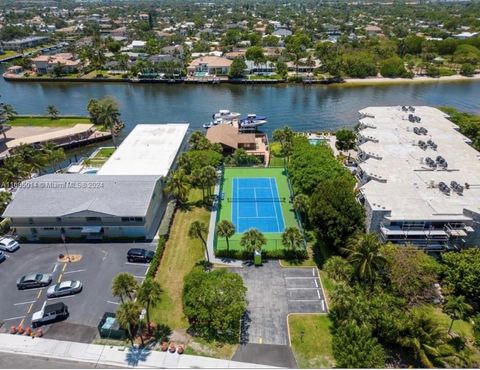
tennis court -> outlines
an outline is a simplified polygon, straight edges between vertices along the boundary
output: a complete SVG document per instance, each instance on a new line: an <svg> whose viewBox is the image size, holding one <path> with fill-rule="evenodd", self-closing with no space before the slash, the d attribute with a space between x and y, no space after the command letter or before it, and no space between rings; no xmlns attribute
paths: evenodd
<svg viewBox="0 0 480 370"><path fill-rule="evenodd" d="M282 250L281 235L287 227L298 227L291 201L291 196L284 168L279 167L257 168L239 168L233 167L224 169L223 179L221 187L221 199L217 217L217 221L228 220L234 224L236 232L229 240L229 249L234 250L244 250L240 245L240 240L244 232L254 228L262 232L267 239L267 243L264 247L265 250ZM217 250L227 249L225 238L215 237L215 246Z"/></svg>
<svg viewBox="0 0 480 370"><path fill-rule="evenodd" d="M280 202L285 201L285 198L280 198L278 194L276 179L272 177L266 178L232 178L232 197L226 200L232 202L232 221L238 232L242 233L252 228L256 228L263 233L279 233L284 231L285 225Z"/></svg>

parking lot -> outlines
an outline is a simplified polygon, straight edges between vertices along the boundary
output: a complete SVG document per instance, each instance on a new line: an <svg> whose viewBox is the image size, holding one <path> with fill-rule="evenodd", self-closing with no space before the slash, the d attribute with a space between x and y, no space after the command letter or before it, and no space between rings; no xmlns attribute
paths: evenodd
<svg viewBox="0 0 480 370"><path fill-rule="evenodd" d="M68 305L70 315L66 321L43 326L45 337L59 339L86 342L90 342L97 334L97 325L105 312L115 312L119 303L119 298L113 297L110 290L112 279L120 272L127 272L133 274L139 282L143 280L148 269L149 264L131 263L126 262L126 252L133 247L139 247L154 250L155 246L149 243L100 243L96 244L67 244L68 252L72 255L81 255L81 259L77 262L70 263L57 261L60 253L66 254L65 246L61 244L22 244L20 249L13 253L7 253L7 260L0 264L0 279L2 283L0 287L0 317L1 331L8 331L11 326L21 324L25 327L30 325L32 314L41 309L45 301L53 303L61 301ZM83 290L78 294L59 298L47 299L46 294L48 287L38 289L18 290L16 286L16 280L20 277L29 273L47 273L52 275L52 285L62 281L71 280L80 280L83 284Z"/></svg>
<svg viewBox="0 0 480 370"><path fill-rule="evenodd" d="M243 343L249 343L284 345L288 345L287 315L291 313L327 313L327 308L318 273L316 268L282 268L277 261L265 261L262 267L249 266L233 270L241 275L247 288L248 312L243 323L244 328Z"/></svg>

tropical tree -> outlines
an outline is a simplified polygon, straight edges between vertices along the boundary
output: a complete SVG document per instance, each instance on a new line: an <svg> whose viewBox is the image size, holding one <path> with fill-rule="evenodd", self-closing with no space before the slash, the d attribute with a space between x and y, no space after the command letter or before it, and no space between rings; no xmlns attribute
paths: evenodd
<svg viewBox="0 0 480 370"><path fill-rule="evenodd" d="M3 104L3 115L4 113L6 117L8 121L9 121L15 118L15 117L18 113L17 112L12 105L8 104Z"/></svg>
<svg viewBox="0 0 480 370"><path fill-rule="evenodd" d="M6 191L0 191L0 214L4 214L2 213L6 210L5 209L10 202L12 198L12 196L10 192Z"/></svg>
<svg viewBox="0 0 480 370"><path fill-rule="evenodd" d="M228 220L221 220L217 225L217 232L218 236L223 237L225 238L227 246L227 253L229 250L229 238L233 236L235 233L235 227L233 223Z"/></svg>
<svg viewBox="0 0 480 370"><path fill-rule="evenodd" d="M150 309L154 307L159 304L161 297L162 290L160 284L154 279L150 277L147 277L139 288L137 294L137 298L139 303L145 306L146 312L147 321L147 325L149 333L151 332L150 322Z"/></svg>
<svg viewBox="0 0 480 370"><path fill-rule="evenodd" d="M48 116L52 119L57 119L59 114L59 110L54 106L56 105L48 105L47 108L47 112Z"/></svg>
<svg viewBox="0 0 480 370"><path fill-rule="evenodd" d="M204 203L205 201L205 184L203 175L201 169L194 169L191 173L190 178L190 182L195 188L203 190L202 191L202 199ZM183 155L180 159L184 158ZM182 169L184 168L182 165Z"/></svg>
<svg viewBox="0 0 480 370"><path fill-rule="evenodd" d="M323 269L327 274L330 277L338 282L344 282L349 283L354 273L352 265L344 258L340 256L332 256L324 263Z"/></svg>
<svg viewBox="0 0 480 370"><path fill-rule="evenodd" d="M191 135L189 139L189 144L190 150L194 151L201 150L207 150L211 148L211 144L209 140L208 140L203 132L199 131L194 131Z"/></svg>
<svg viewBox="0 0 480 370"><path fill-rule="evenodd" d="M121 272L115 276L112 282L111 291L113 296L119 297L123 304L124 298L127 297L132 300L134 295L138 288L138 284L133 275L125 272Z"/></svg>
<svg viewBox="0 0 480 370"><path fill-rule="evenodd" d="M468 313L472 311L472 307L465 300L465 296L449 296L446 301L443 307L443 311L449 315L451 319L451 322L447 334L450 334L452 328L455 320L463 320Z"/></svg>
<svg viewBox="0 0 480 370"><path fill-rule="evenodd" d="M293 208L298 212L299 216L303 222L307 221L306 217L308 214L309 204L310 200L308 196L304 194L300 193L295 196L293 200Z"/></svg>
<svg viewBox="0 0 480 370"><path fill-rule="evenodd" d="M110 131L115 148L116 146L116 139L122 129L123 129L124 125L120 118L119 103L113 98L107 96L100 100L91 99L88 104L87 107L93 122L102 126L106 130Z"/></svg>
<svg viewBox="0 0 480 370"><path fill-rule="evenodd" d="M263 245L267 243L265 236L258 230L253 228L243 234L240 241L240 245L247 251L252 253L256 251L260 251Z"/></svg>
<svg viewBox="0 0 480 370"><path fill-rule="evenodd" d="M188 199L188 195L191 185L188 177L183 169L178 169L171 174L168 178L164 190L165 192L170 194L178 200L182 204L186 203Z"/></svg>
<svg viewBox="0 0 480 370"><path fill-rule="evenodd" d="M302 234L298 228L294 227L287 227L282 234L282 245L288 250L295 254L304 247L304 240Z"/></svg>
<svg viewBox="0 0 480 370"><path fill-rule="evenodd" d="M431 316L427 310L420 308L414 308L409 313L405 332L399 336L398 341L401 346L412 349L417 360L421 362L423 366L430 368L434 367L433 363L440 355L439 349L445 342L445 333L435 319Z"/></svg>
<svg viewBox="0 0 480 370"><path fill-rule="evenodd" d="M31 172L35 171L40 172L47 164L46 158L43 155L42 151L36 149L31 145L23 144L15 149L15 156L19 158L30 170Z"/></svg>
<svg viewBox="0 0 480 370"><path fill-rule="evenodd" d="M44 144L41 149L46 163L52 164L55 168L56 167L58 163L66 159L65 151L61 148L57 148L55 144L50 142L45 144Z"/></svg>
<svg viewBox="0 0 480 370"><path fill-rule="evenodd" d="M2 186L6 188L13 186L13 184L21 181L29 177L31 173L30 167L23 162L20 158L12 156L5 158L3 165L0 169L0 177Z"/></svg>
<svg viewBox="0 0 480 370"><path fill-rule="evenodd" d="M202 183L205 184L206 190L207 188L207 193L208 197L210 197L212 193L212 188L215 184L217 180L217 176L215 168L211 166L207 166L201 169L201 173Z"/></svg>
<svg viewBox="0 0 480 370"><path fill-rule="evenodd" d="M121 327L126 328L133 348L134 345L134 328L138 325L139 319L141 312L141 308L138 302L130 301L122 302L116 312L116 318Z"/></svg>
<svg viewBox="0 0 480 370"><path fill-rule="evenodd" d="M358 233L348 240L347 247L342 250L347 254L347 258L354 268L358 278L362 281L372 282L375 278L380 269L382 269L386 262L385 257L380 252L381 243L380 243L376 234L370 233L368 234Z"/></svg>
<svg viewBox="0 0 480 370"><path fill-rule="evenodd" d="M198 221L194 221L190 226L189 230L188 231L188 236L192 239L200 239L204 247L206 254L208 263L209 262L210 262L208 250L206 241L206 237L208 232L208 228L206 224L202 222Z"/></svg>
<svg viewBox="0 0 480 370"><path fill-rule="evenodd" d="M284 162L286 163L291 155L293 150L293 143L294 133L288 125L283 128L274 130L273 135L273 140L280 142L281 146L281 153L284 158Z"/></svg>

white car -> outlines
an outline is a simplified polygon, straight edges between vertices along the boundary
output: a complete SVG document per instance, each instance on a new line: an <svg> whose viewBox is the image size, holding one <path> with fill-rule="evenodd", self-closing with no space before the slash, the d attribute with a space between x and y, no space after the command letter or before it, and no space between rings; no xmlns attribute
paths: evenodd
<svg viewBox="0 0 480 370"><path fill-rule="evenodd" d="M47 293L47 297L50 298L58 297L68 295L72 295L78 293L82 290L82 283L79 281L66 281L59 283L52 286L48 288Z"/></svg>
<svg viewBox="0 0 480 370"><path fill-rule="evenodd" d="M11 238L4 238L0 239L0 250L11 252L17 251L16 250L20 247L19 243L15 240Z"/></svg>

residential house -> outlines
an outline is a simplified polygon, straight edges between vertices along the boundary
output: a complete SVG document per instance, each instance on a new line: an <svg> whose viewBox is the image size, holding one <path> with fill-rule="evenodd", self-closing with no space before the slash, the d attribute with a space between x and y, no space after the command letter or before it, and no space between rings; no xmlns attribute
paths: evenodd
<svg viewBox="0 0 480 370"><path fill-rule="evenodd" d="M245 63L247 67L244 72L248 75L270 75L274 74L276 69L274 63L270 61L266 61L265 63L256 64L255 62L250 60L246 60Z"/></svg>
<svg viewBox="0 0 480 370"><path fill-rule="evenodd" d="M266 134L261 132L251 133L242 133L238 131L238 128L233 125L227 124L219 124L208 129L206 135L207 139L212 143L218 143L222 146L224 155L230 155L237 149L242 148L250 155L258 157L263 163L268 164L269 157L268 138Z"/></svg>
<svg viewBox="0 0 480 370"><path fill-rule="evenodd" d="M280 28L276 30L271 34L279 38L283 38L282 39L288 36L290 36L292 35L292 31L288 29L284 28Z"/></svg>
<svg viewBox="0 0 480 370"><path fill-rule="evenodd" d="M42 74L50 73L54 71L55 67L61 67L63 73L73 73L77 71L81 66L81 62L79 59L75 59L73 53L61 53L53 55L41 55L36 57L32 59L36 72Z"/></svg>
<svg viewBox="0 0 480 370"><path fill-rule="evenodd" d="M193 60L188 67L187 70L190 75L202 75L209 74L207 75L228 76L229 72L232 61L226 58L215 56L203 56Z"/></svg>
<svg viewBox="0 0 480 370"><path fill-rule="evenodd" d="M375 25L369 25L365 27L365 32L370 36L376 36L382 33L382 29L379 27Z"/></svg>

